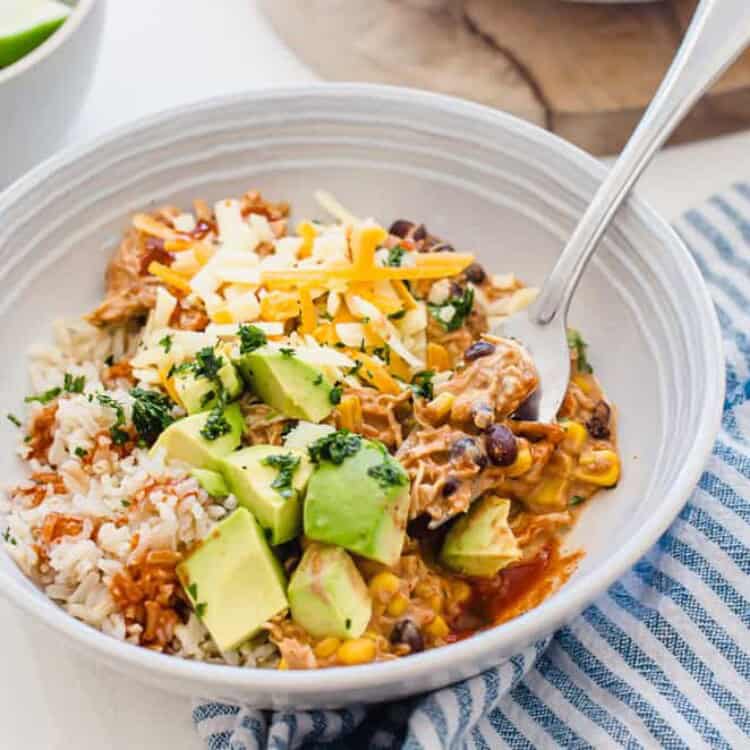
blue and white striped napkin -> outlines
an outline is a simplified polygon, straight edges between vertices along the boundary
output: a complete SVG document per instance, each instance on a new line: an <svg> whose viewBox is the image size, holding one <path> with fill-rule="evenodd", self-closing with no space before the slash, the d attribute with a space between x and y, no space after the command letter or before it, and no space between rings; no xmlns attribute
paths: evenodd
<svg viewBox="0 0 750 750"><path fill-rule="evenodd" d="M720 318L728 361L726 401L722 429L699 485L673 525L641 562L570 625L501 665L473 679L404 702L338 711L265 712L225 703L197 701L192 715L198 732L210 750L291 750L295 748L484 749L505 747L533 750L537 748L686 748L750 748L750 354L750 184L740 184L684 215L676 227L687 241L712 292Z"/></svg>

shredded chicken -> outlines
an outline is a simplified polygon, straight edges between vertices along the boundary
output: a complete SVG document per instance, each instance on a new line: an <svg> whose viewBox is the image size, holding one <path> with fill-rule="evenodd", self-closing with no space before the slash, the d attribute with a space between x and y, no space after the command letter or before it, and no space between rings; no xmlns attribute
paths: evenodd
<svg viewBox="0 0 750 750"><path fill-rule="evenodd" d="M411 400L411 394L408 390L396 395L381 393L372 388L346 388L345 394L357 396L360 402L362 411L362 425L358 432L370 439L376 439L382 442L391 450L399 448L403 441L404 426L399 418L399 411Z"/></svg>
<svg viewBox="0 0 750 750"><path fill-rule="evenodd" d="M449 393L455 396L451 412L451 421L457 424L473 424L480 428L485 428L492 422L508 416L516 410L537 387L538 377L533 362L527 352L513 340L487 337L495 347L494 353L475 359L445 383L435 387L435 394ZM481 420L489 419L488 424Z"/></svg>
<svg viewBox="0 0 750 750"><path fill-rule="evenodd" d="M287 419L265 404L259 403L253 403L243 409L247 427L246 433L251 445L262 444L280 446L283 442L284 427L289 423Z"/></svg>
<svg viewBox="0 0 750 750"><path fill-rule="evenodd" d="M163 250L163 242L155 238L146 238L135 229L130 229L125 234L120 246L111 259L106 272L106 295L104 301L92 312L86 316L87 320L94 325L101 326L123 324L133 319L145 316L155 303L156 290L160 283L157 278L148 274L146 269L152 260L160 261L171 260L171 256Z"/></svg>

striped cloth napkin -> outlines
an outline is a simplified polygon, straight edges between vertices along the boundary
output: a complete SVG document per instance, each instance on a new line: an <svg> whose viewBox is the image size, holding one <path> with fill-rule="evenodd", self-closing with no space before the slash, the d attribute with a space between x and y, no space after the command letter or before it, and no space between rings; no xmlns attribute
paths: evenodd
<svg viewBox="0 0 750 750"><path fill-rule="evenodd" d="M533 750L537 748L686 748L750 748L750 505L750 310L750 185L741 183L681 218L676 227L689 245L712 292L720 319L728 359L726 400L722 429L700 484L670 529L641 561L571 625L484 674L434 693L396 703L337 711L265 712L227 703L197 701L192 715L199 735L210 750L291 750L295 748L484 749L505 747Z"/></svg>

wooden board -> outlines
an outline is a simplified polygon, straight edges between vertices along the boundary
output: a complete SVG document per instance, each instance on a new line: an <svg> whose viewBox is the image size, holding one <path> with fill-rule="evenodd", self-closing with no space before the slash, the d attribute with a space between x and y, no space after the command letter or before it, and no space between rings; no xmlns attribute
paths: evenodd
<svg viewBox="0 0 750 750"><path fill-rule="evenodd" d="M261 0L275 28L304 61L323 76L335 80L361 80L414 86L465 97L513 113L551 130L597 155L620 151L651 98L676 51L697 0L678 0L632 5L595 5L564 3L559 0ZM750 53L741 58L701 101L673 137L673 142L709 137L750 126Z"/></svg>

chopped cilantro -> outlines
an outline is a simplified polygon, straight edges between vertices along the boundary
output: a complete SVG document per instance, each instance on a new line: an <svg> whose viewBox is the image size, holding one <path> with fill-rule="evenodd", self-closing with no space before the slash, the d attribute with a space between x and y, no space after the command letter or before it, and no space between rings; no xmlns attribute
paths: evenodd
<svg viewBox="0 0 750 750"><path fill-rule="evenodd" d="M216 396L215 390L210 390L203 394L200 400L200 404L201 408L207 407Z"/></svg>
<svg viewBox="0 0 750 750"><path fill-rule="evenodd" d="M169 353L171 351L173 338L172 335L167 334L157 343L163 348L165 353Z"/></svg>
<svg viewBox="0 0 750 750"><path fill-rule="evenodd" d="M232 428L225 418L221 407L215 407L209 414L208 418L200 433L206 439L212 441L230 432Z"/></svg>
<svg viewBox="0 0 750 750"><path fill-rule="evenodd" d="M474 289L468 286L460 295L451 297L445 302L439 305L428 303L427 307L430 313L446 331L455 331L462 327L473 309L474 295ZM450 315L446 315L446 311L451 311Z"/></svg>
<svg viewBox="0 0 750 750"><path fill-rule="evenodd" d="M164 429L170 425L174 420L171 413L172 404L169 398L161 393L140 388L132 388L130 394L134 400L132 411L132 417L133 423L141 439L149 445L155 441Z"/></svg>
<svg viewBox="0 0 750 750"><path fill-rule="evenodd" d="M243 354L251 352L267 343L267 339L266 335L261 329L256 326L250 325L241 325L238 330L238 334L240 338L240 353Z"/></svg>
<svg viewBox="0 0 750 750"><path fill-rule="evenodd" d="M341 401L342 395L342 388L340 385L336 385L332 387L329 393L329 397L330 403L334 405L338 405Z"/></svg>
<svg viewBox="0 0 750 750"><path fill-rule="evenodd" d="M432 380L435 374L435 372L431 370L427 370L416 373L413 378L411 386L415 395L428 400L432 399L434 395L434 390Z"/></svg>
<svg viewBox="0 0 750 750"><path fill-rule="evenodd" d="M210 380L214 380L217 378L219 371L224 364L224 360L222 356L217 356L214 348L210 346L205 346L196 353L195 361L192 365L193 373L198 377L204 377Z"/></svg>
<svg viewBox="0 0 750 750"><path fill-rule="evenodd" d="M83 447L79 446L75 448L74 453L77 457L81 458L81 459L86 457L87 455L87 451Z"/></svg>
<svg viewBox="0 0 750 750"><path fill-rule="evenodd" d="M311 462L316 463L326 460L338 465L342 463L347 458L357 453L362 446L362 437L343 429L324 436L318 439L308 446L308 452Z"/></svg>
<svg viewBox="0 0 750 750"><path fill-rule="evenodd" d="M347 375L357 375L364 364L361 360L357 360L353 366L347 370Z"/></svg>
<svg viewBox="0 0 750 750"><path fill-rule="evenodd" d="M586 498L579 495L575 495L569 500L568 505L571 506L576 506L584 502L585 502Z"/></svg>
<svg viewBox="0 0 750 750"><path fill-rule="evenodd" d="M389 344L385 344L380 347L375 347L373 350L373 354L380 358L385 364L390 364L391 358L391 350Z"/></svg>
<svg viewBox="0 0 750 750"><path fill-rule="evenodd" d="M85 387L86 377L82 375L80 376L73 376L69 373L65 373L64 378L64 383L63 387L66 392L78 394L82 393Z"/></svg>
<svg viewBox="0 0 750 750"><path fill-rule="evenodd" d="M396 267L401 267L403 259L407 251L402 245L396 245L395 247L388 249L387 266Z"/></svg>
<svg viewBox="0 0 750 750"><path fill-rule="evenodd" d="M569 348L576 352L577 371L584 373L593 373L593 369L587 359L586 351L588 346L577 329L569 328L567 332L567 341Z"/></svg>
<svg viewBox="0 0 750 750"><path fill-rule="evenodd" d="M41 404L46 404L56 398L61 394L62 390L60 387L54 387L40 394L28 396L24 399L25 403L37 402Z"/></svg>
<svg viewBox="0 0 750 750"><path fill-rule="evenodd" d="M407 312L405 308L395 312L388 315L388 318L392 320L398 320L404 318Z"/></svg>
<svg viewBox="0 0 750 750"><path fill-rule="evenodd" d="M6 416L9 421L17 427L21 427L22 423L21 423L20 419L13 414L11 413L7 413Z"/></svg>
<svg viewBox="0 0 750 750"><path fill-rule="evenodd" d="M2 536L3 540L7 543L12 545L16 545L17 543L16 539L10 534L9 528L6 528Z"/></svg>
<svg viewBox="0 0 750 750"><path fill-rule="evenodd" d="M205 615L207 607L207 602L196 603L195 609L195 613L198 618L203 619Z"/></svg>
<svg viewBox="0 0 750 750"><path fill-rule="evenodd" d="M196 602L198 598L198 590L197 583L194 582L188 585L187 590L191 598Z"/></svg>
<svg viewBox="0 0 750 750"><path fill-rule="evenodd" d="M295 355L295 351L293 348L287 347L281 347L279 350L282 356L287 357L292 357Z"/></svg>
<svg viewBox="0 0 750 750"><path fill-rule="evenodd" d="M286 420L282 428L281 435L282 437L286 437L298 424L298 420Z"/></svg>
<svg viewBox="0 0 750 750"><path fill-rule="evenodd" d="M129 500L125 499L124 498L121 502L122 507L126 507L124 508L130 507L131 503Z"/></svg>
<svg viewBox="0 0 750 750"><path fill-rule="evenodd" d="M323 377L322 373L320 373L314 378L313 383L313 385L317 385L315 386L321 385L323 381Z"/></svg>
<svg viewBox="0 0 750 750"><path fill-rule="evenodd" d="M336 348L342 349L347 347L346 346L343 342L339 341L338 341L334 343L335 348Z"/></svg>
<svg viewBox="0 0 750 750"><path fill-rule="evenodd" d="M393 486L404 486L408 481L408 477L401 465L387 455L385 455L382 464L375 465L368 468L367 474L376 480L380 486L386 489Z"/></svg>
<svg viewBox="0 0 750 750"><path fill-rule="evenodd" d="M114 410L116 415L116 419L115 423L110 429L110 433L112 440L115 445L121 445L127 442L130 436L128 432L121 427L125 424L125 418L124 409L121 404L106 393L98 393L96 396L98 402L102 405L110 408Z"/></svg>
<svg viewBox="0 0 750 750"><path fill-rule="evenodd" d="M328 321L332 321L333 320L333 316L326 310L326 311L319 312L319 317L324 320Z"/></svg>
<svg viewBox="0 0 750 750"><path fill-rule="evenodd" d="M351 628L352 622L351 618L346 618L345 622L345 626L346 630L349 630Z"/></svg>
<svg viewBox="0 0 750 750"><path fill-rule="evenodd" d="M292 485L294 474L300 464L300 457L291 453L283 454L270 455L262 460L263 464L277 469L278 473L271 485L283 498L290 498L296 493Z"/></svg>
<svg viewBox="0 0 750 750"><path fill-rule="evenodd" d="M109 367L111 367L114 363L114 355L110 354L105 358L104 363Z"/></svg>

